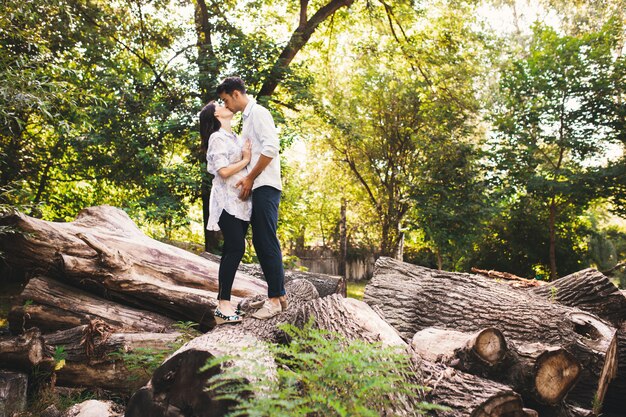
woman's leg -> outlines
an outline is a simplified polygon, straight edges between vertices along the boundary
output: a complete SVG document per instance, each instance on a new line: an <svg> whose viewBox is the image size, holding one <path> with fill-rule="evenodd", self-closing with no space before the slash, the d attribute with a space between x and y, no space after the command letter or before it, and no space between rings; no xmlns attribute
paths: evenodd
<svg viewBox="0 0 626 417"><path fill-rule="evenodd" d="M230 300L232 287L235 275L241 260L245 251L245 237L249 223L236 218L223 210L218 223L222 232L224 240L223 251L218 274L219 281L218 300Z"/></svg>

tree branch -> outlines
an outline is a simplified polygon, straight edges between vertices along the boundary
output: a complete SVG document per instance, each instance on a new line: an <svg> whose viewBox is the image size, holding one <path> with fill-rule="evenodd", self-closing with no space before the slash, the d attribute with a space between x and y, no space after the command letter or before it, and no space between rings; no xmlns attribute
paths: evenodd
<svg viewBox="0 0 626 417"><path fill-rule="evenodd" d="M272 95L280 82L281 82L288 67L297 54L306 44L318 26L342 7L348 7L353 4L355 0L332 0L317 11L304 25L300 24L293 33L289 41L274 64L270 73L260 89L257 97L267 97ZM301 0L301 7L307 3L305 0ZM301 18L306 12L301 10Z"/></svg>

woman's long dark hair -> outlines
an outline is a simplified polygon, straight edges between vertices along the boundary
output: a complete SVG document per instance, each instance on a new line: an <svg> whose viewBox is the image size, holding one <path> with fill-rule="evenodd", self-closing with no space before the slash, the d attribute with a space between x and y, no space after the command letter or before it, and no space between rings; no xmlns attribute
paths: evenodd
<svg viewBox="0 0 626 417"><path fill-rule="evenodd" d="M220 121L215 117L216 106L214 100L205 105L199 115L200 126L201 142L202 140L201 148L204 156L208 149L208 142L211 135L212 134L220 129L221 125Z"/></svg>

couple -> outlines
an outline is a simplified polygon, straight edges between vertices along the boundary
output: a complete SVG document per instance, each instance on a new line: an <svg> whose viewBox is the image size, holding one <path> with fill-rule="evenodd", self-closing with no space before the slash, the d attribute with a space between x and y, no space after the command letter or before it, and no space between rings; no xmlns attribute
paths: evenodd
<svg viewBox="0 0 626 417"><path fill-rule="evenodd" d="M280 172L279 141L274 121L269 111L247 95L244 81L238 77L227 77L217 88L217 93L225 105L218 105L213 102L206 105L200 113L200 128L203 147L206 151L207 171L214 175L210 197L207 230L222 230L224 243L219 272L218 306L214 313L216 324L241 322L243 313L230 304L231 290L236 272L245 251L245 236L250 222L252 226L253 243L264 275L268 285L268 300L251 316L260 319L269 319L287 308L281 248L276 234L282 185ZM231 126L233 115L241 110L243 116L243 126L240 138L233 132Z"/></svg>

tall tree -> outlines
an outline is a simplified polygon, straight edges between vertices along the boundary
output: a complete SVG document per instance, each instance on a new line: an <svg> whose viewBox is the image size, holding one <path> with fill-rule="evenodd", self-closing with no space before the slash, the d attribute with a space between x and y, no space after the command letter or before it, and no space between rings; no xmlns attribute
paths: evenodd
<svg viewBox="0 0 626 417"><path fill-rule="evenodd" d="M480 71L479 61L481 41L472 31L469 21L459 17L459 10L447 11L447 4L421 17L415 13L398 18L387 10L391 25L380 25L365 34L375 42L358 36L348 65L344 56L341 63L330 62L330 79L324 91L324 100L331 105L319 109L326 114L328 123L337 130L328 140L368 196L368 203L374 208L379 225L380 253L387 256L400 256L404 228L410 225L432 231L428 237L437 247L441 241L433 225L444 226L445 221L431 220L440 213L431 204L431 195L442 176L435 163L428 165L434 157L452 157L464 147L471 150L472 127L476 119L478 104L473 86ZM421 215L407 217L411 207ZM465 152L463 157L467 158L473 152ZM471 44L472 48L464 46L464 42Z"/></svg>
<svg viewBox="0 0 626 417"><path fill-rule="evenodd" d="M559 36L555 30L536 24L527 58L515 60L503 73L500 92L501 104L495 113L494 119L497 130L497 141L494 145L494 157L500 169L507 177L513 191L531 196L542 203L545 211L545 223L549 233L549 267L551 278L558 277L556 252L558 233L558 220L560 212L575 207L581 210L606 193L605 187L595 187L599 182L617 180L602 164L607 146L623 138L626 126L620 96L624 91L624 79L622 57L615 58L613 51L621 26L612 22L599 32L576 36Z"/></svg>

